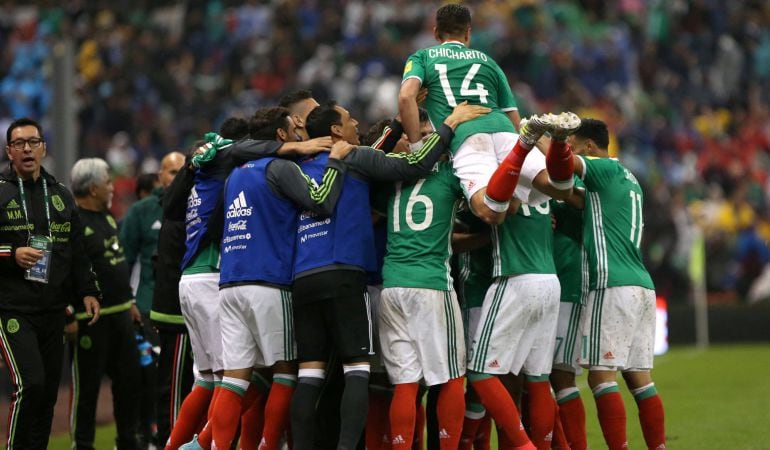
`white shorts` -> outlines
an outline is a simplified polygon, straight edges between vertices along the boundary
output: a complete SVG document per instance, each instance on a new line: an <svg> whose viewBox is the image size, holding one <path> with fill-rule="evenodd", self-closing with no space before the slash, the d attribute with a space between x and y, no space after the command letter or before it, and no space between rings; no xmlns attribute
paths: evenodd
<svg viewBox="0 0 770 450"><path fill-rule="evenodd" d="M653 355L656 320L656 296L653 290L637 286L622 286L589 291L581 333L584 344L579 362L584 367L599 366L616 368L620 370L645 370L653 368Z"/></svg>
<svg viewBox="0 0 770 450"><path fill-rule="evenodd" d="M224 288L220 291L221 304L220 317L222 328L223 359L225 368L230 370L254 367L270 367L279 361L292 361L296 355L293 331L293 321L291 295L290 291L261 285L241 285Z"/></svg>
<svg viewBox="0 0 770 450"><path fill-rule="evenodd" d="M381 355L377 324L377 319L381 295L382 289L382 285L367 285L367 291L369 298L370 313L372 318L373 338L373 349L374 355L370 355L370 368L371 372L385 373L386 371L385 367L380 355Z"/></svg>
<svg viewBox="0 0 770 450"><path fill-rule="evenodd" d="M572 372L579 375L582 371L578 361L582 346L581 330L582 326L582 312L584 307L580 303L560 302L559 307L559 312L556 335L556 341L553 364L553 368L568 372Z"/></svg>
<svg viewBox="0 0 770 450"><path fill-rule="evenodd" d="M495 279L489 289L483 303L480 324L474 336L469 357L468 370L483 373L492 374L523 373L527 375L536 376L549 374L552 366L560 293L560 285L556 275L542 274L530 274L510 277L500 277Z"/></svg>
<svg viewBox="0 0 770 450"><path fill-rule="evenodd" d="M426 385L430 386L444 383L465 374L465 346L460 308L454 291L446 291L412 288L387 288L382 291L380 304L378 321L382 355L391 383L396 384L417 382L424 378Z"/></svg>
<svg viewBox="0 0 770 450"><path fill-rule="evenodd" d="M537 148L533 148L528 154L522 166L517 186L514 192L514 197L529 205L536 206L548 201L551 197L533 187L533 181L538 174L546 169L546 158Z"/></svg>
<svg viewBox="0 0 770 450"><path fill-rule="evenodd" d="M470 348L472 340L475 335L480 320L482 308L480 307L465 308L463 311L463 320L465 335L466 348Z"/></svg>
<svg viewBox="0 0 770 450"><path fill-rule="evenodd" d="M518 134L509 132L498 132L496 133L478 133L467 137L454 154L452 161L454 173L460 181L465 195L469 202L474 194L487 186L490 178L501 162L513 148L518 139Z"/></svg>
<svg viewBox="0 0 770 450"><path fill-rule="evenodd" d="M219 273L203 273L199 274L182 275L179 284L180 308L188 330L196 367L201 371L218 371L223 369L221 331L219 319Z"/></svg>

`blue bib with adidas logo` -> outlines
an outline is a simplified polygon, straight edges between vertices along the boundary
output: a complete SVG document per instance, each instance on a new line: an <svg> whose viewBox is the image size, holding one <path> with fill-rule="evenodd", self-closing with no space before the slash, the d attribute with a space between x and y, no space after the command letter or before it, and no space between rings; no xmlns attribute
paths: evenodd
<svg viewBox="0 0 770 450"><path fill-rule="evenodd" d="M222 192L224 185L224 181L207 174L198 169L195 176L195 183L188 197L185 220L186 236L186 247L184 256L181 263L181 269L184 270L189 266L198 252L200 243L202 238L207 232L209 219L217 205L217 201Z"/></svg>
<svg viewBox="0 0 770 450"><path fill-rule="evenodd" d="M248 163L232 172L225 187L225 218L221 251L220 286L234 283L253 282L262 282L285 286L289 286L292 281L292 269L298 212L294 204L275 195L267 182L266 172L267 166L276 158L266 157Z"/></svg>

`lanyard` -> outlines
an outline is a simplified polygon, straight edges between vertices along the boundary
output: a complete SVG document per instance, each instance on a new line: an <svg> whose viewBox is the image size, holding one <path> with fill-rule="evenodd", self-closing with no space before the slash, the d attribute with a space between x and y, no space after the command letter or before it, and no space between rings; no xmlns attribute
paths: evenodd
<svg viewBox="0 0 770 450"><path fill-rule="evenodd" d="M18 176L18 185L21 199L22 207L24 214L27 227L28 234L30 234L30 225L28 217L28 210L26 202L24 186L22 178ZM48 228L49 238L51 238L51 222L49 206L49 202L47 184L44 178L41 176L42 181L45 211L47 222Z"/></svg>

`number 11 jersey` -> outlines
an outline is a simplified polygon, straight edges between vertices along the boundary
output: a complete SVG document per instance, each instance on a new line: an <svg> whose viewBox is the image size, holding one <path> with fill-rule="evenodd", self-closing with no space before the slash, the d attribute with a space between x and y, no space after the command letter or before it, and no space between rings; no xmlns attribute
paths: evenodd
<svg viewBox="0 0 770 450"><path fill-rule="evenodd" d="M434 125L441 124L457 104L467 100L469 104L481 105L492 109L491 113L457 126L450 150L454 153L467 137L475 133L516 132L510 120L505 113L518 109L506 77L497 63L483 52L465 47L461 42L449 41L442 44L417 51L409 57L404 68L403 81L412 78L420 79L423 88L428 88L428 95L424 104Z"/></svg>

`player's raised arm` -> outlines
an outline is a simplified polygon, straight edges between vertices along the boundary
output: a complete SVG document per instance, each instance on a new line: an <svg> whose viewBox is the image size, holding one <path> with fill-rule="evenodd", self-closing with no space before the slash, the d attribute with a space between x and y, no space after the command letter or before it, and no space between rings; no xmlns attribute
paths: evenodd
<svg viewBox="0 0 770 450"><path fill-rule="evenodd" d="M402 125L410 143L417 143L420 139L420 132L419 115L417 99L422 83L418 78L409 78L402 83L398 101Z"/></svg>

